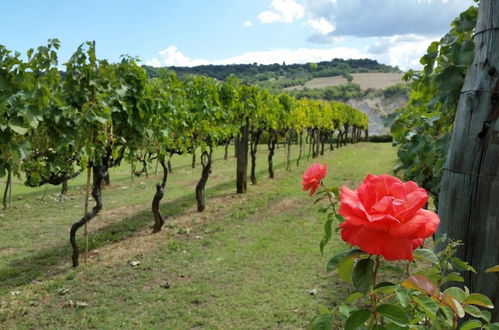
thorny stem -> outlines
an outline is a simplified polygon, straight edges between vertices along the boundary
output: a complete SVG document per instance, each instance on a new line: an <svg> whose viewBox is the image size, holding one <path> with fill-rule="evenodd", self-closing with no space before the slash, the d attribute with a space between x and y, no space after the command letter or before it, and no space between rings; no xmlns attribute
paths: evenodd
<svg viewBox="0 0 499 330"><path fill-rule="evenodd" d="M335 215L337 214L336 209L336 205L335 201L333 201L331 192L327 192L326 195L328 196L329 202L331 205L333 209L333 211ZM321 186L325 189L327 189L323 182L321 180Z"/></svg>

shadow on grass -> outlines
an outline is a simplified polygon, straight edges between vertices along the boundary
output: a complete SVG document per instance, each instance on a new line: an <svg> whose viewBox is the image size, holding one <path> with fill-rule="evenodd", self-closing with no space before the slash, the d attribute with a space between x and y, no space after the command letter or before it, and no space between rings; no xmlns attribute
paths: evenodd
<svg viewBox="0 0 499 330"><path fill-rule="evenodd" d="M35 187L31 187L25 186L23 182L14 181L14 186L12 198L14 202L20 195L24 199L40 199L42 195L46 199L50 199L49 195L60 195L61 189L61 185L54 185L46 184L45 186ZM140 180L146 178L143 176L134 176L132 181L129 176L122 175L118 176L114 176L111 172L111 188L107 187L104 189L116 189L118 184L135 184L134 180ZM69 186L69 193L73 194L77 193L83 196L84 190L86 186L84 183L76 184L71 180L68 182ZM178 171L184 169L191 168L191 162L177 166L173 165L172 176ZM19 194L15 192L16 190L17 185L30 190ZM152 177L158 177L162 174L152 171L149 175L149 179ZM222 155L221 157L212 159L214 161L220 161L225 159ZM0 181L0 191L3 191L5 184ZM228 160L235 159L231 155ZM175 159L172 160L173 164L175 164ZM198 168L199 164L196 164L196 168Z"/></svg>
<svg viewBox="0 0 499 330"><path fill-rule="evenodd" d="M27 284L35 280L42 280L46 277L66 270L70 267L71 253L69 242L61 243L28 255L15 257L6 266L0 266L0 294L3 294L21 285ZM132 216L123 218L121 221L106 226L92 233L92 239L89 243L89 251L98 248L110 243L118 242L134 235L136 232L153 224L153 217L149 210L144 210ZM185 195L174 200L163 203L161 207L163 214L168 217L182 213L184 211L195 203L194 190L192 188L192 194ZM207 195L212 197L231 194L228 190L235 187L235 180L231 180L206 188ZM274 164L274 169L280 169L285 167L285 161ZM262 180L267 171L267 169L262 169L256 173ZM81 238L76 241L80 247L84 244ZM68 268L59 266L64 262L67 262ZM166 193L165 199L168 199L168 193ZM236 193L234 188L232 194Z"/></svg>

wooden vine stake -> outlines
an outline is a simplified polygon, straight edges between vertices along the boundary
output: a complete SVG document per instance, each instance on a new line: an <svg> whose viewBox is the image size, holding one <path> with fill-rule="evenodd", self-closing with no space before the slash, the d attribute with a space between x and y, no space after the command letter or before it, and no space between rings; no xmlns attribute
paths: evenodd
<svg viewBox="0 0 499 330"><path fill-rule="evenodd" d="M492 312L492 319L499 320L499 274L485 274L485 270L499 263L498 235L499 231L499 205L498 201L499 191L499 1L491 0L480 0L478 18L474 36L475 48L474 61L467 71L458 106L442 181L438 210L441 220L438 235L447 234L449 238L460 240L465 244L458 250L457 256L468 262L477 270L477 274L464 273L465 284L471 292L481 292L489 295L496 308Z"/></svg>
<svg viewBox="0 0 499 330"><path fill-rule="evenodd" d="M87 178L86 189L84 207L84 217L88 212L88 202L90 194L91 171L91 167L87 166ZM87 263L88 255L88 232L87 223L85 223L84 226L84 261L85 265Z"/></svg>

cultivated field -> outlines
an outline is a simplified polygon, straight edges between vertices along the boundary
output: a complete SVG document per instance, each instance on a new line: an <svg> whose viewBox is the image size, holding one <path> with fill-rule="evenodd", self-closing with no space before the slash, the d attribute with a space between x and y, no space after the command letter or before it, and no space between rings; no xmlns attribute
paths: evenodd
<svg viewBox="0 0 499 330"><path fill-rule="evenodd" d="M161 233L151 235L152 216L150 204L159 175L131 179L128 166L112 169L112 187L103 191L104 211L89 224L91 249L89 263L76 269L70 268L69 226L82 215L83 176L71 181L68 197L62 200L57 199L58 187L50 188L43 202L39 200L45 188L29 189L15 184L12 208L0 214L0 329L28 328L175 329L208 328L227 329L284 328L289 329L306 328L320 305L332 305L345 296L348 286L325 272L325 265L330 256L345 245L336 238L327 248L324 257L319 254L318 243L322 235L324 221L317 212L318 206L301 189L301 174L313 162L329 163L327 184L356 186L368 173L390 173L395 161L395 151L390 144L359 143L330 152L316 160L303 160L298 168L294 162L290 173L284 170L284 148L278 148L275 158L277 172L274 180L267 179L266 149L262 145L258 155L258 185L249 185L247 194L235 195L235 158L223 159L221 149L217 149L214 156L213 172L207 184L207 209L203 214L195 211L194 187L200 174L200 167L191 170L189 157L173 157L173 167L161 211L168 216L167 224ZM130 261L139 261L140 265L131 268ZM311 289L317 289L317 295L308 294Z"/></svg>
<svg viewBox="0 0 499 330"><path fill-rule="evenodd" d="M366 89L370 88L375 89L382 89L402 82L403 74L399 73L357 73L353 74L353 83L356 83L360 85L361 89ZM327 77L315 78L309 81L302 86L295 86L287 88L289 90L301 90L305 87L310 88L322 88L330 86L344 85L349 82L342 76L335 76L333 77Z"/></svg>

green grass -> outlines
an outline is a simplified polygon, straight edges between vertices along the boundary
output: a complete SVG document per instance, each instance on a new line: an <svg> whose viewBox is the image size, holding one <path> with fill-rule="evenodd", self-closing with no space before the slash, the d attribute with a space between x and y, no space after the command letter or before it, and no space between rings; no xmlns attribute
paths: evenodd
<svg viewBox="0 0 499 330"><path fill-rule="evenodd" d="M216 150L213 172L207 184L207 210L203 213L195 213L194 187L200 174L200 168L190 169L190 157L173 158L174 167L162 205L162 213L168 215L167 224L161 233L151 236L152 215L149 209L157 177L130 179L128 166L112 170L113 188L103 191L104 211L89 225L91 250L89 263L76 269L70 269L69 226L81 216L83 195L81 191L84 177L77 178L70 186L70 198L61 202L47 196L44 204L37 200L45 188L30 191L15 187L12 209L2 212L0 219L0 328L88 328L111 329L117 328L166 329L209 328L217 329L305 328L320 305L334 305L349 288L324 271L329 256L345 245L335 237L321 257L317 245L322 235L323 221L316 211L318 207L300 188L301 174L313 162L329 162L327 184L356 186L368 173L389 173L395 161L395 152L389 144L369 144L361 143L336 150L312 161L304 159L298 168L294 162L290 172L284 170L284 148L278 149L275 160L277 170L275 180L267 180L266 148L261 148L258 161L258 185L248 185L248 194L235 195L235 159L222 160L222 150ZM128 265L131 260L142 262L136 269ZM310 295L307 290L318 289L318 295ZM12 295L11 291L19 291L20 295Z"/></svg>

